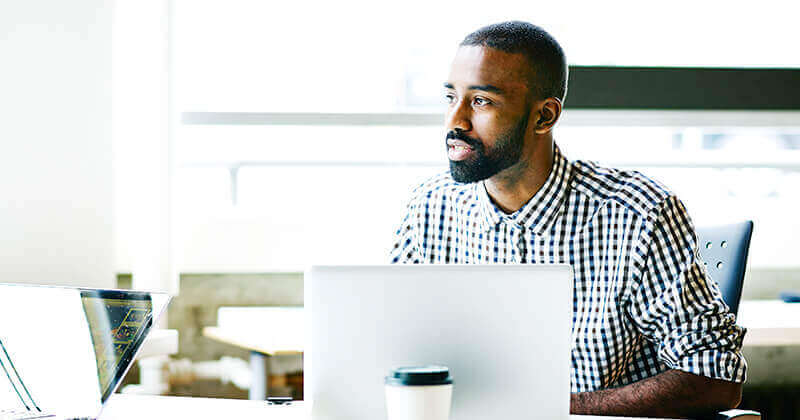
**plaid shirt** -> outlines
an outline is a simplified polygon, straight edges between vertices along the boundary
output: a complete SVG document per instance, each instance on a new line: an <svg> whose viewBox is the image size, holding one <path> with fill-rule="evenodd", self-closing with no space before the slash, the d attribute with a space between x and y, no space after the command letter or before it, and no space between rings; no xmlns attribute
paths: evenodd
<svg viewBox="0 0 800 420"><path fill-rule="evenodd" d="M735 317L723 302L717 284L710 280L699 254L694 227L682 203L663 186L637 172L604 168L590 162L568 161L556 146L553 168L545 183L529 202L513 214L505 214L493 204L482 182L470 184L455 183L448 172L435 176L415 189L401 226L396 233L390 257L393 263L544 264L569 263L574 271L571 388L573 392L590 391L625 385L673 369L740 383L745 380L746 363L740 351L745 330L735 324Z"/></svg>

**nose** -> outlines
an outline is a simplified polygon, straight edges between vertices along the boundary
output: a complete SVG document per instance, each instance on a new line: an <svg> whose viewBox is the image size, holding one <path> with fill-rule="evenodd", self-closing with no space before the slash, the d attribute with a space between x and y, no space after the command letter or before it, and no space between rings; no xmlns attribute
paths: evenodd
<svg viewBox="0 0 800 420"><path fill-rule="evenodd" d="M446 115L446 120L445 122L447 131L463 131L467 132L471 130L472 126L471 125L469 107L465 104L463 100L460 100L448 107Z"/></svg>

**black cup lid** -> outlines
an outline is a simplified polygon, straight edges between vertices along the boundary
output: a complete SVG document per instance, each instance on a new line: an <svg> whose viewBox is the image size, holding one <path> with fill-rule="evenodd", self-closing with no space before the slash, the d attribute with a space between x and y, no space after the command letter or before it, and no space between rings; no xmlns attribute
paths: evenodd
<svg viewBox="0 0 800 420"><path fill-rule="evenodd" d="M452 379L449 374L449 368L442 366L418 366L414 367L401 367L393 369L386 378L385 383L389 385L421 386L426 385L444 385L453 383Z"/></svg>

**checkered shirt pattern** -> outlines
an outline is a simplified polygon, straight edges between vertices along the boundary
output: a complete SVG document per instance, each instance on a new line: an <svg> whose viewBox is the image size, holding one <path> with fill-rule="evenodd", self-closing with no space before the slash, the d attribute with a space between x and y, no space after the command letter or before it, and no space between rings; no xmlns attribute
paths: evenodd
<svg viewBox="0 0 800 420"><path fill-rule="evenodd" d="M540 264L569 263L574 272L571 392L592 391L625 385L673 369L729 381L744 382L747 365L740 351L745 329L735 325L735 317L723 302L716 282L711 281L699 254L695 229L682 202L663 186L638 172L604 168L592 162L568 161L556 145L552 171L541 189L520 210L507 215L493 204L482 182L467 184L455 182L448 172L434 176L415 189L400 228L396 231L390 257L392 263Z"/></svg>

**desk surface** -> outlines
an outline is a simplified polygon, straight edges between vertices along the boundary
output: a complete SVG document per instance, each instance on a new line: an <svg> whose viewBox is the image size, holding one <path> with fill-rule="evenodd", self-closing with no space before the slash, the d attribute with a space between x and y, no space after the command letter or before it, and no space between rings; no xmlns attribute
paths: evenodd
<svg viewBox="0 0 800 420"><path fill-rule="evenodd" d="M176 354L178 351L178 331L174 329L153 329L145 339L139 352L136 359L140 359L153 356L170 355Z"/></svg>
<svg viewBox="0 0 800 420"><path fill-rule="evenodd" d="M302 312L295 308L282 312L280 308L271 307L267 308L251 307L237 308L225 308L224 317L221 309L219 327L204 327L203 335L214 340L270 355L283 354L300 354L304 348L301 335L297 334L297 330L302 328ZM778 300L768 300L748 301L741 301L737 323L748 330L743 343L747 347L768 346L781 346L800 345L800 303L789 304ZM254 335L253 330L263 331Z"/></svg>
<svg viewBox="0 0 800 420"><path fill-rule="evenodd" d="M204 327L202 333L205 337L242 348L271 356L278 355L302 354L303 343L295 342L288 342L277 337L270 332L268 327L264 327L262 334L255 334L242 329L232 329L217 327Z"/></svg>
<svg viewBox="0 0 800 420"><path fill-rule="evenodd" d="M244 400L178 397L168 397L114 394L107 404L98 420L129 420L147 418L189 418L198 420L227 418L245 419L306 420L310 418L307 408L301 402L288 406L268 406L265 402ZM569 420L629 420L632 418L572 415Z"/></svg>
<svg viewBox="0 0 800 420"><path fill-rule="evenodd" d="M748 329L743 342L743 346L779 346L800 345L800 303L786 303L779 300L755 300L751 301L741 301L739 313L736 323Z"/></svg>
<svg viewBox="0 0 800 420"><path fill-rule="evenodd" d="M294 354L302 354L305 339L304 335L305 323L304 311L302 307L219 307L217 321L217 327L204 327L203 336L222 342L267 355Z"/></svg>

